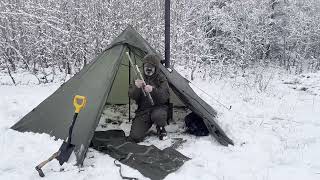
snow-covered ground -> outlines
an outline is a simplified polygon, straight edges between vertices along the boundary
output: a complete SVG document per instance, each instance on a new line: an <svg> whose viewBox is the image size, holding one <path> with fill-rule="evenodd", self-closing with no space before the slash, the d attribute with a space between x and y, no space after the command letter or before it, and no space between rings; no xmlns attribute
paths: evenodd
<svg viewBox="0 0 320 180"><path fill-rule="evenodd" d="M306 179L311 180L320 179L320 124L319 120L320 114L320 74L310 74L295 76L280 74L271 71L268 73L251 75L243 77L237 77L227 80L218 80L204 81L199 78L191 82L196 92L210 104L219 111L219 124L234 141L236 146L222 147L211 137L201 137L183 136L189 140L182 147L178 148L180 152L193 159L184 164L178 171L167 176L165 180L195 180L281 180L285 179L296 180ZM21 133L9 129L12 125L53 92L60 84L36 85L26 85L10 86L10 79L0 86L0 180L41 179L34 168L38 163L47 158L60 147L62 140L56 141L51 137L45 134ZM46 174L45 179L72 179L83 180L88 179L93 180L104 179L120 180L118 169L113 163L113 159L90 148L83 168L74 167L71 163L64 164L64 172L59 172L60 167L55 160L43 168ZM132 176L142 179L146 179L137 171L124 165L123 172L126 176ZM168 141L163 143L151 136L147 141L161 148L169 145ZM228 107L232 105L231 111L224 107L220 103ZM199 87L207 93L200 91Z"/></svg>

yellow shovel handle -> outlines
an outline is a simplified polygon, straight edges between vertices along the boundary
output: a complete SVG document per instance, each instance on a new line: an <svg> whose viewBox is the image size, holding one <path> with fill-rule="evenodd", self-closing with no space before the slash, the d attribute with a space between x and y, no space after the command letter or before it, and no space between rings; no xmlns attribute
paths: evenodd
<svg viewBox="0 0 320 180"><path fill-rule="evenodd" d="M76 95L73 100L73 102L75 109L75 113L79 113L81 110L86 104L87 98L84 96ZM82 101L81 104L78 104L78 100L81 100Z"/></svg>

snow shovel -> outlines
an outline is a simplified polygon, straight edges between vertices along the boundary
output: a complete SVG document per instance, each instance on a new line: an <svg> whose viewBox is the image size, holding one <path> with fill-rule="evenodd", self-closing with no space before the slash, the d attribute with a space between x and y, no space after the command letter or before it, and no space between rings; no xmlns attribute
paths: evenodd
<svg viewBox="0 0 320 180"><path fill-rule="evenodd" d="M85 105L87 100L85 96L82 96L76 95L73 100L73 104L75 107L75 112L71 126L69 128L69 135L66 141L63 142L63 143L57 152L54 153L50 158L45 161L44 161L34 168L38 171L40 177L44 177L45 176L41 168L49 162L53 160L55 158L58 160L60 165L62 165L69 160L70 157L73 150L74 150L75 146L74 144L71 144L72 133L74 125L76 121L78 114ZM78 104L79 99L80 100L82 101L81 104Z"/></svg>

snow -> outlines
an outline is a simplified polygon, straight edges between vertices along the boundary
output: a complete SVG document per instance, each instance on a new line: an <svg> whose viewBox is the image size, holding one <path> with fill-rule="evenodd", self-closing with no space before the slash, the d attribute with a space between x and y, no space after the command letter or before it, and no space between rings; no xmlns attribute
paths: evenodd
<svg viewBox="0 0 320 180"><path fill-rule="evenodd" d="M224 147L218 144L213 137L198 137L169 133L169 140L162 142L155 137L149 137L144 144L154 144L161 149L170 145L170 138L177 137L182 137L188 140L183 146L178 148L180 152L192 159L184 164L179 170L167 176L166 180L180 179L187 180L206 180L210 179L217 180L280 180L284 179L297 180L305 179L315 180L320 178L320 124L319 120L320 114L320 90L319 85L320 73L307 74L298 76L293 76L271 71L262 75L263 78L257 81L257 74L249 73L242 77L238 76L230 79L221 79L203 80L197 77L191 82L194 89L203 99L219 112L218 122L229 136L235 142L235 146ZM21 133L9 129L11 126L58 88L59 84L55 83L44 85L29 84L13 86L3 82L0 89L0 179L41 179L34 168L37 164L46 159L60 147L62 140L55 141L53 137L45 134ZM46 165L43 169L47 179L107 179L120 180L118 169L113 163L113 159L90 148L84 166L80 168L73 166L73 162L67 163L63 166L64 171L60 173L60 166L55 160ZM124 165L122 171L125 176L131 176L146 180L138 171ZM267 88L261 89L263 82ZM232 105L231 111L224 107L228 107Z"/></svg>

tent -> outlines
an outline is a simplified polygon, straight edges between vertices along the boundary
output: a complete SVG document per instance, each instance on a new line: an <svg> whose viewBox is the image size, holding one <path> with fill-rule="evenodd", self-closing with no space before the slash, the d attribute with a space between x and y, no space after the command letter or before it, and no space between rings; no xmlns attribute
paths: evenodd
<svg viewBox="0 0 320 180"><path fill-rule="evenodd" d="M30 131L37 133L46 133L57 138L64 139L68 136L68 128L74 113L72 99L76 94L87 96L87 107L81 111L74 127L72 141L71 143L76 145L75 152L78 166L82 164L100 118L103 109L106 104L128 104L129 99L127 94L129 83L133 79L134 73L130 67L128 59L124 52L129 52L131 58L140 66L142 65L142 58L148 53L157 53L146 41L144 38L129 25L101 54L68 81L63 84L51 95L14 125L10 128L22 132ZM168 69L161 65L160 69L164 73L168 80L171 90L172 100L174 104L183 104L198 115L202 117L212 136L216 138L219 143L226 146L233 143L215 121L217 115L216 111L199 97L196 94L189 85L189 81L182 77L178 72L173 69Z"/></svg>

